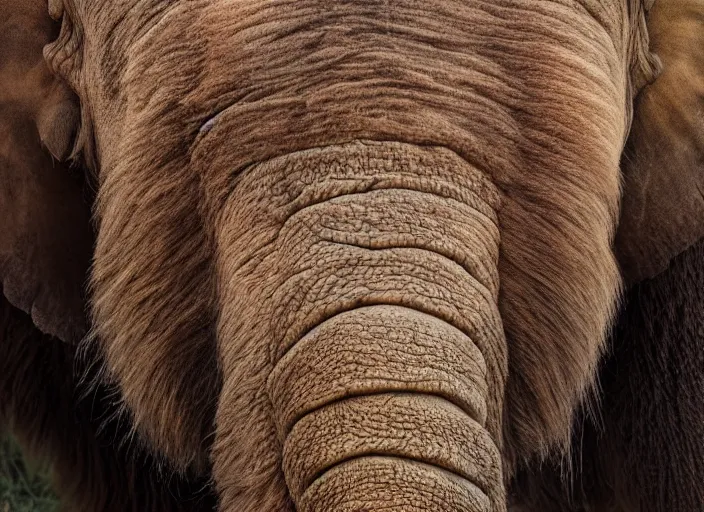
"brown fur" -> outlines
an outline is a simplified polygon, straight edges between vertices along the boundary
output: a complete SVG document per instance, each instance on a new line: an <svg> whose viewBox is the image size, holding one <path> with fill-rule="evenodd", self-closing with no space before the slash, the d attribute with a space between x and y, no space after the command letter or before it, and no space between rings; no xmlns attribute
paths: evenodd
<svg viewBox="0 0 704 512"><path fill-rule="evenodd" d="M102 388L89 393L81 400L76 373L81 376L85 371L75 356L75 349L59 340L38 332L28 317L0 298L0 426L10 427L29 457L50 463L54 487L62 501L62 510L88 512L132 512L203 511L214 510L214 500L207 481L173 475L167 464L143 452L133 444L122 444L130 426L115 412L114 395Z"/></svg>
<svg viewBox="0 0 704 512"><path fill-rule="evenodd" d="M103 346L106 365L102 377L118 386L140 435L149 439L154 447L184 469L190 466L203 470L207 465L207 452L220 382L214 339L215 289L212 274L213 244L204 228L200 177L191 171L184 142L194 138L198 125L179 108L191 85L182 81L164 82L152 75L150 88L158 82L161 87L132 96L129 104L113 85L124 78L113 74L113 66L127 59L116 52L138 34L121 32L132 29L140 33L152 28L152 37L165 27L142 27L133 20L110 30L115 7L104 5L94 12L88 4L73 7L69 2L57 46L50 51L52 64L61 69L80 94L85 115L95 124L95 135L84 124L80 140L82 153L91 153L94 137L103 148L98 176L99 191L96 203L98 232L91 278L93 329L89 340ZM173 38L153 53L135 52L129 66L142 78L150 76L149 64L163 55L181 55L178 71L196 77L204 59L201 50L181 38ZM64 54L67 42L82 38L83 31L98 27L109 32L89 35L104 38L96 49L78 46L72 54L85 63L85 68L67 67L73 57ZM100 105L82 82L95 79L106 90L108 106ZM166 8L163 2L149 6L147 1L137 12L157 20ZM184 18L167 26L171 31L186 31ZM95 50L112 56L113 60L83 54ZM83 28L86 18L97 25Z"/></svg>
<svg viewBox="0 0 704 512"><path fill-rule="evenodd" d="M8 304L5 298L31 315L34 325L67 341L76 342L85 334L85 284L93 240L89 209L93 195L80 167L74 170L51 159L68 157L77 132L77 99L62 81L50 73L42 55L42 46L57 36L59 27L49 20L44 1L0 0L0 218L3 230L0 239L0 366L0 418L8 423L32 457L49 461L54 469L54 483L66 508L83 511L124 510L206 510L214 508L204 482L190 482L171 475L167 465L145 453L130 437L130 422L114 408L120 397L101 387L82 401L77 401L74 348L37 331L28 318Z"/></svg>
<svg viewBox="0 0 704 512"><path fill-rule="evenodd" d="M446 146L487 174L501 192L500 308L508 341L509 371L504 412L504 456L507 476L520 461L568 447L573 412L590 388L619 292L620 277L611 245L618 218L619 164L636 88L652 78L655 62L647 50L643 11L638 2L593 3L509 0L500 3L414 0L392 6L376 2L345 2L334 8L325 0L223 2L200 0L191 2L66 0L58 40L46 49L48 64L70 84L80 99L82 122L75 149L93 170L98 187L95 215L97 234L90 293L93 330L86 344L99 347L104 379L116 385L138 432L182 468L206 469L216 405L220 400L219 422L232 422L227 395L221 396L221 361L238 357L228 339L217 339L214 326L223 310L216 267L229 268L213 232L240 172L250 165L299 150L363 139ZM245 457L260 448L245 440L242 445L226 447ZM56 136L50 144L61 154L64 138ZM275 190L261 190L263 208Z"/></svg>
<svg viewBox="0 0 704 512"><path fill-rule="evenodd" d="M645 86L635 103L635 121L621 162L625 183L623 207L615 247L626 283L632 284L645 277L658 276L631 289L614 334L612 351L600 370L602 404L594 414L578 413L572 437L573 457L566 463L549 463L540 470L537 462L517 480L517 494L530 505L529 510L552 511L582 510L589 503L620 512L644 512L672 510L704 510L704 500L700 482L704 479L703 402L704 377L701 354L704 275L704 241L698 241L704 230L704 203L701 191L704 168L704 98L704 3L700 0L657 1L647 17L651 47L662 63L662 74L651 84ZM670 263L671 257L691 244L696 244Z"/></svg>
<svg viewBox="0 0 704 512"><path fill-rule="evenodd" d="M582 511L589 505L600 511L631 512L692 511L704 510L704 491L701 485L704 467L704 353L701 349L704 331L704 239L676 258L665 272L636 286L630 291L613 335L611 352L600 368L601 408L597 417L582 414L576 424L571 465L573 471L564 482L560 465L553 462L540 469L537 464L518 478L514 491L530 511L553 512Z"/></svg>

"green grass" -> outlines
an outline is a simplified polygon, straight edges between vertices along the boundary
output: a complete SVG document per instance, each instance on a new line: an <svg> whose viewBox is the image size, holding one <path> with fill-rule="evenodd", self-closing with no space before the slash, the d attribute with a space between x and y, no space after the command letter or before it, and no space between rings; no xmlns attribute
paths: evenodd
<svg viewBox="0 0 704 512"><path fill-rule="evenodd" d="M0 439L0 512L54 512L58 511L58 505L46 478L46 473L27 464L16 444L9 438Z"/></svg>

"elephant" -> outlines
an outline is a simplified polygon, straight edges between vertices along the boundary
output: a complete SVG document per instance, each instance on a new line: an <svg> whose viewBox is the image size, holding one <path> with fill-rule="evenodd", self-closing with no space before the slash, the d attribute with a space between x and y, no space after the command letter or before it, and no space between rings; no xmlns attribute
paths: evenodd
<svg viewBox="0 0 704 512"><path fill-rule="evenodd" d="M96 490L80 486L65 499L81 510L100 509L96 496L123 494L122 510L197 508L235 512L402 511L611 510L623 512L704 509L702 491L688 486L703 476L701 357L704 214L704 0L405 0L400 2L299 0L0 0L0 220L0 276L6 317L0 347L9 355L0 402L3 416L69 473L76 464L42 429L51 429L43 413L78 414L82 434L72 441L98 468ZM82 379L105 409L97 418L81 399L46 400L33 386L60 381L67 397ZM37 396L39 411L24 411L16 396ZM101 444L110 430L123 442ZM173 485L188 498L174 501Z"/></svg>

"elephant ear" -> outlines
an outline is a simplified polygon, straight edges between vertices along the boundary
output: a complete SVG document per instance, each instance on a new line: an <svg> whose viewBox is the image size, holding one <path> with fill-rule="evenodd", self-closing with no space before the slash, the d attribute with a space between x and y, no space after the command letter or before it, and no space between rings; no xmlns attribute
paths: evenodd
<svg viewBox="0 0 704 512"><path fill-rule="evenodd" d="M644 87L636 99L633 126L623 155L622 170L625 178L621 220L615 243L615 249L627 284L650 278L665 270L670 260L704 236L704 0L656 0L647 18L651 50L660 57L663 67L662 74L651 84Z"/></svg>
<svg viewBox="0 0 704 512"><path fill-rule="evenodd" d="M46 0L0 0L0 286L9 303L30 314L38 329L67 341L77 341L86 331L86 317L84 304L84 286L93 246L89 204L84 195L84 179L81 173L54 159L66 159L71 151L79 120L78 102L67 86L51 74L42 55L43 48L56 34L56 28L48 15Z"/></svg>

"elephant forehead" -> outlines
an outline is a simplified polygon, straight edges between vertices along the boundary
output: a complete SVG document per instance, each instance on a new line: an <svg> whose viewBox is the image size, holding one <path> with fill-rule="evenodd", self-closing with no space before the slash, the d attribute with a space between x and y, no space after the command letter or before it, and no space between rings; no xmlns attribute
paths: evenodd
<svg viewBox="0 0 704 512"><path fill-rule="evenodd" d="M131 0L88 10L98 23L90 27L90 15L84 18L86 65L90 70L86 83L99 84L102 90L83 93L90 97L103 167L111 168L134 138L152 136L156 130L180 130L180 137L173 137L179 153L188 144L197 168L234 170L293 151L364 138L402 141L447 146L490 173L501 186L513 187L518 169L537 152L554 152L554 168L567 161L601 174L608 189L619 185L613 170L626 136L628 67L623 4L617 2L584 5L578 0L427 1L383 2L353 1L331 4L322 0L285 1L202 1L167 4L151 1L137 5ZM224 134L237 136L237 145L222 143Z"/></svg>
<svg viewBox="0 0 704 512"><path fill-rule="evenodd" d="M618 187L615 167L626 133L626 53L614 43L617 12L589 14L575 2L406 2L392 6L377 2L346 2L332 7L327 2L308 0L296 2L238 2L225 9L215 3L202 11L193 28L204 46L193 87L182 100L183 108L198 113L197 139L191 151L193 162L207 173L225 168L236 171L253 162L265 160L293 151L364 138L447 146L491 174L498 183L510 187L515 184L517 170L539 152L553 152L554 168L570 162L604 178L607 188ZM237 144L223 144L223 138L236 133ZM150 67L141 67L135 78L148 76ZM525 174L525 180L535 181L535 174Z"/></svg>

